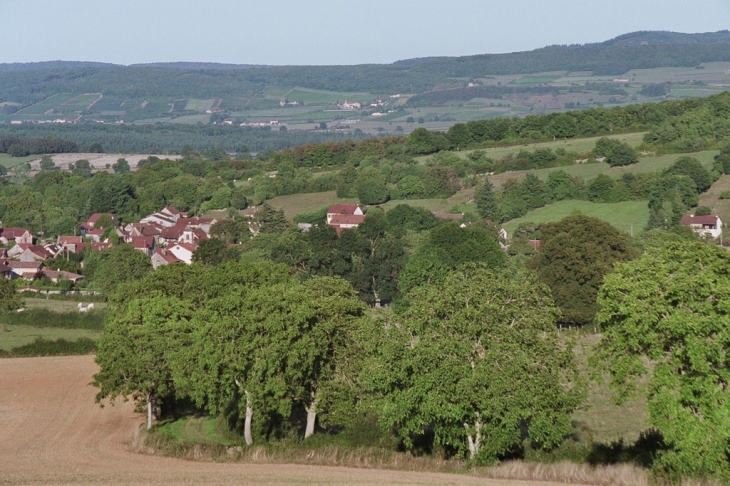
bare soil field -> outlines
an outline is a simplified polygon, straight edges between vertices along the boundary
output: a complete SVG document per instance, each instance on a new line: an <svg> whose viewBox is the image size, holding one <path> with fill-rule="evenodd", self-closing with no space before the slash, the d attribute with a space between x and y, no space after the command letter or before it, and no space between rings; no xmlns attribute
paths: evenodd
<svg viewBox="0 0 730 486"><path fill-rule="evenodd" d="M254 464L195 462L172 458L140 454L130 451L128 445L143 423L143 417L135 413L130 402L100 407L94 403L95 389L89 384L97 368L93 356L0 359L0 484L94 485L99 484L269 484L400 484L477 484L487 486L553 486L557 484L548 482L495 480L465 475L282 464Z"/></svg>

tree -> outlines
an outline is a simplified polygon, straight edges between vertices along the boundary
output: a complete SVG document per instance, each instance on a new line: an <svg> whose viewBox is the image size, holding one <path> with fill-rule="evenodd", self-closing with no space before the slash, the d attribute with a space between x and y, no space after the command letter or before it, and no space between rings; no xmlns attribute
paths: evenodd
<svg viewBox="0 0 730 486"><path fill-rule="evenodd" d="M156 409L160 399L173 393L174 389L169 361L171 350L179 341L172 339L176 334L178 328L190 319L192 313L187 303L178 299L157 297L148 299L135 299L122 308L106 325L103 336L98 342L96 360L100 368L99 372L94 375L93 385L99 388L96 398L97 403L108 398L113 401L117 396L130 397L136 402L145 404L147 409L147 429L151 428Z"/></svg>
<svg viewBox="0 0 730 486"><path fill-rule="evenodd" d="M536 271L539 280L550 288L556 304L562 311L561 322L581 325L590 322L598 309L596 302L597 293L605 275L611 272L614 263L631 260L637 256L637 252L631 245L628 235L617 230L607 222L578 213L575 213L558 222L543 224L541 228L541 247L528 263L528 267Z"/></svg>
<svg viewBox="0 0 730 486"><path fill-rule="evenodd" d="M486 177L484 183L475 189L474 198L479 216L484 219L490 220L496 224L501 224L503 216L495 195L493 185Z"/></svg>
<svg viewBox="0 0 730 486"><path fill-rule="evenodd" d="M554 322L559 312L552 304L548 289L538 283L526 271L513 276L505 272L493 272L477 266L469 266L449 276L443 284L424 286L412 292L408 311L383 331L382 370L368 367L369 381L384 392L386 401L381 420L385 429L398 431L407 446L411 446L413 434L423 434L427 428L433 431L436 443L449 447L477 462L492 463L521 444L523 429L532 444L548 450L572 430L571 415L583 399L571 347L561 340Z"/></svg>
<svg viewBox="0 0 730 486"><path fill-rule="evenodd" d="M707 191L711 186L713 181L709 171L703 166L700 161L694 158L686 156L684 156L677 159L676 162L666 169L665 173L675 175L682 175L690 177L695 183L697 192L700 193Z"/></svg>
<svg viewBox="0 0 730 486"><path fill-rule="evenodd" d="M42 171L46 171L51 170L55 168L55 164L50 156L46 155L44 155L41 159L40 164L40 168Z"/></svg>
<svg viewBox="0 0 730 486"><path fill-rule="evenodd" d="M255 215L254 220L255 226L260 233L268 233L279 234L285 231L288 226L288 223L284 215L283 209L276 209L267 203L264 202L260 210Z"/></svg>
<svg viewBox="0 0 730 486"><path fill-rule="evenodd" d="M86 277L90 279L94 287L106 296L111 295L120 284L139 279L152 270L150 258L143 252L135 249L130 245L122 244L113 246L98 252L91 253L85 261L84 269Z"/></svg>
<svg viewBox="0 0 730 486"><path fill-rule="evenodd" d="M23 300L17 292L12 282L4 278L0 278L0 311L15 311L23 306Z"/></svg>
<svg viewBox="0 0 730 486"><path fill-rule="evenodd" d="M631 165L629 164L638 163L638 153L625 142L620 142L614 146L612 152L607 156L606 160L611 167Z"/></svg>
<svg viewBox="0 0 730 486"><path fill-rule="evenodd" d="M649 247L641 259L618 265L615 272L607 277L598 297L601 309L596 318L604 331L594 364L595 369L606 370L619 400L623 400L636 390L636 381L648 373L649 424L661 432L670 450L660 452L655 467L671 477L713 477L723 481L730 479L730 462L728 458L730 399L727 386L730 376L727 357L730 353L730 309L727 304L727 297L730 293L730 257L724 249L694 241L672 241L665 245Z"/></svg>
<svg viewBox="0 0 730 486"><path fill-rule="evenodd" d="M381 171L374 167L368 167L361 171L356 181L357 193L360 203L368 205L380 204L385 202L389 199L389 194L385 179Z"/></svg>
<svg viewBox="0 0 730 486"><path fill-rule="evenodd" d="M129 173L131 169L129 163L123 158L119 158L116 163L115 163L111 166L115 173L120 174Z"/></svg>

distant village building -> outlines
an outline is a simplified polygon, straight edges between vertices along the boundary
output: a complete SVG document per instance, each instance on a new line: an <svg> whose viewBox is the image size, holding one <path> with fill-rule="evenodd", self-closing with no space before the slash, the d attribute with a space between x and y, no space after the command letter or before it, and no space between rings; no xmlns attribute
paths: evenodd
<svg viewBox="0 0 730 486"><path fill-rule="evenodd" d="M339 233L347 229L357 228L364 221L365 217L364 213L358 205L350 205L345 204L341 205L334 205L329 208L326 215L328 225L332 226Z"/></svg>
<svg viewBox="0 0 730 486"><path fill-rule="evenodd" d="M680 221L681 225L689 226L694 232L703 237L719 238L722 233L722 222L720 218L714 215L700 216L695 216L689 215L683 217Z"/></svg>

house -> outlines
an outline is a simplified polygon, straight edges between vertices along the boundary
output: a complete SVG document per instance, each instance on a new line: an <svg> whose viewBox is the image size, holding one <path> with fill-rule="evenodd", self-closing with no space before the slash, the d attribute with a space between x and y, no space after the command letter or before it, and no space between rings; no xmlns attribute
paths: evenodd
<svg viewBox="0 0 730 486"><path fill-rule="evenodd" d="M170 264L174 263L178 263L183 262L175 256L172 252L165 248L157 248L151 258L151 262L154 270L161 266Z"/></svg>
<svg viewBox="0 0 730 486"><path fill-rule="evenodd" d="M169 253L171 253L181 261L187 264L192 264L192 256L196 249L196 247L188 243L178 243L167 249Z"/></svg>
<svg viewBox="0 0 730 486"><path fill-rule="evenodd" d="M339 205L334 205L329 208L326 215L328 224L330 224L334 216L339 215L345 215L364 216L364 212L362 210L358 205L341 204Z"/></svg>
<svg viewBox="0 0 730 486"><path fill-rule="evenodd" d="M151 257L157 247L156 241L155 237L136 236L132 237L130 242L135 249L142 251Z"/></svg>
<svg viewBox="0 0 730 486"><path fill-rule="evenodd" d="M356 228L364 221L365 217L364 215L335 214L330 220L328 224L336 229L337 233L340 233L344 230L349 229Z"/></svg>
<svg viewBox="0 0 730 486"><path fill-rule="evenodd" d="M187 213L178 211L174 206L167 206L158 212L141 219L139 223L154 223L164 227L169 227L174 226L181 217L187 217Z"/></svg>
<svg viewBox="0 0 730 486"><path fill-rule="evenodd" d="M80 251L79 245L83 243L83 237L79 236L59 236L57 240L57 245L64 249L61 251L68 251L74 253Z"/></svg>
<svg viewBox="0 0 730 486"><path fill-rule="evenodd" d="M680 221L681 225L689 226L694 231L701 236L704 237L719 238L722 234L722 222L720 218L714 215L698 216L686 215Z"/></svg>
<svg viewBox="0 0 730 486"><path fill-rule="evenodd" d="M8 262L3 260L4 261L0 261L0 278L8 279L12 278L14 274L12 269L9 265Z"/></svg>
<svg viewBox="0 0 730 486"><path fill-rule="evenodd" d="M11 268L14 275L29 280L33 280L40 277L43 266L43 262L25 262L9 261L5 263Z"/></svg>
<svg viewBox="0 0 730 486"><path fill-rule="evenodd" d="M45 247L37 245L18 244L9 250L8 255L12 258L19 261L28 262L42 261L54 258L56 255L48 251Z"/></svg>
<svg viewBox="0 0 730 486"><path fill-rule="evenodd" d="M8 246L12 242L17 243L15 244L23 243L31 245L33 244L33 237L29 230L22 228L4 228L0 227L0 241L4 246Z"/></svg>

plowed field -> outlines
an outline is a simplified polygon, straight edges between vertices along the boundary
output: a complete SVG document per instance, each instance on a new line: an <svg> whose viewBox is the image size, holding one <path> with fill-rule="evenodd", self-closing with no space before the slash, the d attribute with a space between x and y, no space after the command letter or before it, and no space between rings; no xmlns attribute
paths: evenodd
<svg viewBox="0 0 730 486"><path fill-rule="evenodd" d="M294 465L192 462L178 459L140 454L129 451L127 445L132 434L143 423L143 416L134 413L132 404L119 402L114 406L100 407L94 403L95 390L89 384L97 368L91 356L75 357L0 359L0 484L50 484L55 485L78 484L203 484L207 485L236 484L475 484L491 486L551 486L544 482L507 481L491 480L462 475Z"/></svg>

